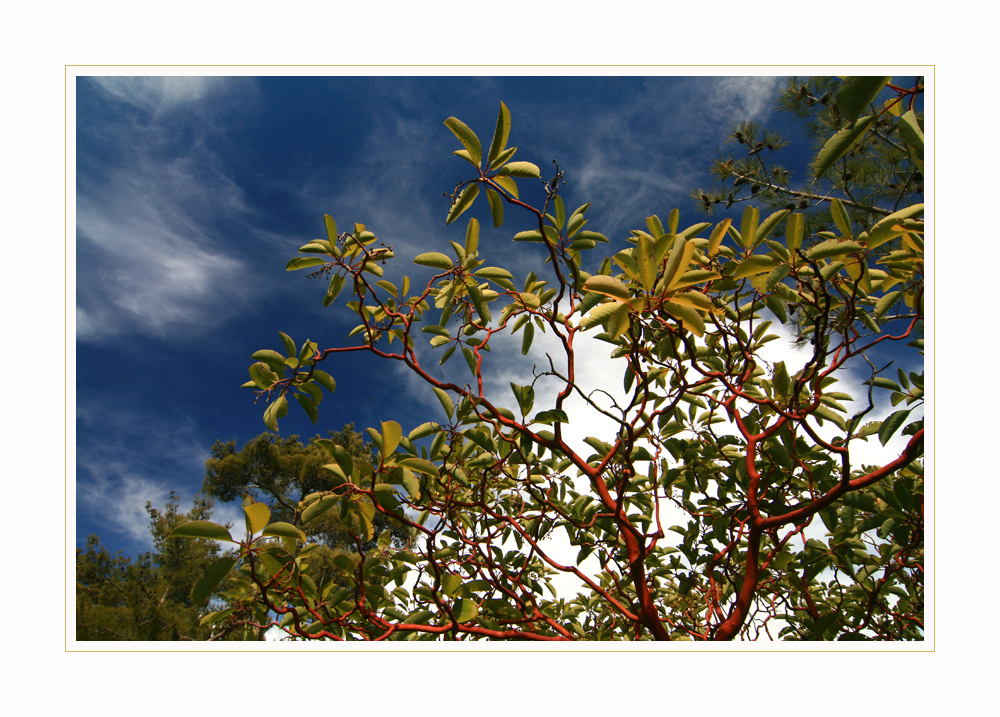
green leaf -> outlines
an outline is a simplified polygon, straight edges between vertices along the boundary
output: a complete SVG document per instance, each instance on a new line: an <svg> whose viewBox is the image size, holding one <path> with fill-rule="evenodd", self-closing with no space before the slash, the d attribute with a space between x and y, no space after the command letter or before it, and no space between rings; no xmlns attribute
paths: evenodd
<svg viewBox="0 0 1000 717"><path fill-rule="evenodd" d="M790 378L784 362L780 361L775 364L773 373L772 384L776 395L780 397L789 397L791 394L791 387Z"/></svg>
<svg viewBox="0 0 1000 717"><path fill-rule="evenodd" d="M541 178L540 170L536 165L530 162L522 161L512 162L505 165L498 170L498 175L527 178Z"/></svg>
<svg viewBox="0 0 1000 717"><path fill-rule="evenodd" d="M630 325L630 318L631 308L628 303L613 304L614 308L607 320L607 332L612 340L616 340L624 334L628 329Z"/></svg>
<svg viewBox="0 0 1000 717"><path fill-rule="evenodd" d="M487 186L487 195L494 227L498 228L502 226L504 213L503 201L499 194Z"/></svg>
<svg viewBox="0 0 1000 717"><path fill-rule="evenodd" d="M206 569L205 573L198 581L195 585L192 591L192 600L195 605L200 605L206 601L210 597L217 586L230 571L236 562L235 558L229 557L222 557L214 562Z"/></svg>
<svg viewBox="0 0 1000 717"><path fill-rule="evenodd" d="M330 450L337 464L346 480L351 480L354 470L354 461L350 452L338 444L334 444Z"/></svg>
<svg viewBox="0 0 1000 717"><path fill-rule="evenodd" d="M298 541L305 542L306 538L305 534L293 525L286 522L276 522L269 525L263 530L262 535L265 536L289 538Z"/></svg>
<svg viewBox="0 0 1000 717"><path fill-rule="evenodd" d="M172 530L168 537L205 539L236 543L236 542L225 527L216 523L208 521L198 520L183 523Z"/></svg>
<svg viewBox="0 0 1000 717"><path fill-rule="evenodd" d="M817 155L814 166L814 173L817 178L826 173L834 163L847 153L851 148L875 122L876 118L872 116L866 116L855 120L852 124L838 132L829 139Z"/></svg>
<svg viewBox="0 0 1000 717"><path fill-rule="evenodd" d="M377 541L377 547L381 550L385 550L389 548L391 544L392 540L392 534L391 530L387 528L380 535Z"/></svg>
<svg viewBox="0 0 1000 717"><path fill-rule="evenodd" d="M755 247L764 241L774 229L791 211L784 209L776 212L770 215L760 224L755 232L751 246Z"/></svg>
<svg viewBox="0 0 1000 717"><path fill-rule="evenodd" d="M804 215L796 213L789 216L786 221L786 245L790 253L794 256L794 252L801 248L804 235Z"/></svg>
<svg viewBox="0 0 1000 717"><path fill-rule="evenodd" d="M287 399L283 395L269 405L264 414L264 420L265 424L270 430L277 431L278 429L277 419L282 418L287 415L288 409Z"/></svg>
<svg viewBox="0 0 1000 717"><path fill-rule="evenodd" d="M509 111L505 104L501 102L500 110L491 144L487 156L487 164L491 165L496 158L504 151L509 135L511 124L511 120Z"/></svg>
<svg viewBox="0 0 1000 717"><path fill-rule="evenodd" d="M261 503L253 503L243 507L245 517L247 532L253 534L260 532L267 524L271 515L271 511L268 505Z"/></svg>
<svg viewBox="0 0 1000 717"><path fill-rule="evenodd" d="M679 278L683 277L693 257L696 247L694 242L679 237L675 240L663 272L663 285L669 290L679 284Z"/></svg>
<svg viewBox="0 0 1000 717"><path fill-rule="evenodd" d="M318 383L328 391L331 393L335 392L336 384L333 378L325 371L318 369L314 369L312 375L312 379Z"/></svg>
<svg viewBox="0 0 1000 717"><path fill-rule="evenodd" d="M534 388L530 385L522 386L510 381L510 386L516 399L522 415L525 416L529 415L533 406L535 395Z"/></svg>
<svg viewBox="0 0 1000 717"><path fill-rule="evenodd" d="M522 355L527 355L533 340L534 330L534 325L529 321L525 326L522 338L522 344L521 351Z"/></svg>
<svg viewBox="0 0 1000 717"><path fill-rule="evenodd" d="M404 469L400 475L392 475L389 479L390 483L402 485L406 491L411 501L416 501L420 499L420 485L419 481L410 470ZM406 460L422 461L422 459L416 458ZM432 474L436 476L437 474L436 468Z"/></svg>
<svg viewBox="0 0 1000 717"><path fill-rule="evenodd" d="M718 224L713 230L710 236L709 243L707 249L707 253L710 257L714 257L718 253L722 240L726 235L731 224L732 220L728 218Z"/></svg>
<svg viewBox="0 0 1000 717"><path fill-rule="evenodd" d="M454 411L454 404L449 394L441 389L432 386L432 389L442 405L449 419L452 418Z"/></svg>
<svg viewBox="0 0 1000 717"><path fill-rule="evenodd" d="M560 422L565 423L569 423L569 418L565 411L558 409L549 409L538 413L532 420L533 422L549 424Z"/></svg>
<svg viewBox="0 0 1000 717"><path fill-rule="evenodd" d="M777 266L777 261L772 257L764 255L752 255L740 263L733 275L733 278L738 279L766 272L769 272Z"/></svg>
<svg viewBox="0 0 1000 717"><path fill-rule="evenodd" d="M479 191L479 183L473 183L466 187L455 203L450 209L446 220L446 224L450 224L462 214L473 202L478 195Z"/></svg>
<svg viewBox="0 0 1000 717"><path fill-rule="evenodd" d="M853 239L853 234L850 220L846 210L841 200L835 197L831 201L831 213L835 223L842 235L848 239Z"/></svg>
<svg viewBox="0 0 1000 717"><path fill-rule="evenodd" d="M408 440L414 441L431 435L440 429L440 424L433 422L425 422L412 430L408 436Z"/></svg>
<svg viewBox="0 0 1000 717"><path fill-rule="evenodd" d="M281 375L283 373L285 365L285 357L273 350L265 349L254 352L251 357L252 358L265 363Z"/></svg>
<svg viewBox="0 0 1000 717"><path fill-rule="evenodd" d="M813 259L825 259L855 253L864 249L857 241L836 239L829 239L814 246L809 252L809 256Z"/></svg>
<svg viewBox="0 0 1000 717"><path fill-rule="evenodd" d="M587 279L583 287L585 291L596 293L627 302L631 297L629 290L621 281L612 277L603 275L596 275Z"/></svg>
<svg viewBox="0 0 1000 717"><path fill-rule="evenodd" d="M323 514L340 501L340 497L335 495L325 495L309 504L303 511L301 515L301 525L305 526L313 520Z"/></svg>
<svg viewBox="0 0 1000 717"><path fill-rule="evenodd" d="M418 255L414 260L415 264L423 265L443 269L450 269L453 264L453 260L445 254L438 252L429 252Z"/></svg>
<svg viewBox="0 0 1000 717"><path fill-rule="evenodd" d="M542 242L543 240L541 232L537 230L527 230L525 231L519 232L513 237L513 241Z"/></svg>
<svg viewBox="0 0 1000 717"><path fill-rule="evenodd" d="M318 257L296 257L288 261L286 267L286 271L291 271L322 265L325 263L323 259Z"/></svg>
<svg viewBox="0 0 1000 717"><path fill-rule="evenodd" d="M467 257L475 254L478 248L479 238L479 225L478 220L474 218L470 218L467 227L464 249Z"/></svg>
<svg viewBox="0 0 1000 717"><path fill-rule="evenodd" d="M325 225L329 242L334 245L338 238L338 233L335 221L330 215L326 214L324 216Z"/></svg>
<svg viewBox="0 0 1000 717"><path fill-rule="evenodd" d="M431 476L437 476L439 473L438 467L430 461L416 457L405 457L397 460L397 465L403 466L413 471Z"/></svg>
<svg viewBox="0 0 1000 717"><path fill-rule="evenodd" d="M274 372L268 364L261 362L256 362L249 367L249 372L252 379L252 383L261 389L268 389L276 383L280 379L279 375Z"/></svg>
<svg viewBox="0 0 1000 717"><path fill-rule="evenodd" d="M308 253L331 254L333 245L329 242L325 240L314 240L299 248L299 253Z"/></svg>
<svg viewBox="0 0 1000 717"><path fill-rule="evenodd" d="M297 352L296 351L296 347L294 341L287 335L279 331L279 336L287 353L288 356L295 356Z"/></svg>
<svg viewBox="0 0 1000 717"><path fill-rule="evenodd" d="M685 328L698 336L703 336L705 331L705 325L702 317L697 310L677 304L671 301L668 301L663 303L663 311L680 320L682 324Z"/></svg>
<svg viewBox="0 0 1000 717"><path fill-rule="evenodd" d="M345 282L345 277L335 273L332 277L327 292L322 301L322 306L327 307L335 300L341 291Z"/></svg>
<svg viewBox="0 0 1000 717"><path fill-rule="evenodd" d="M899 291L893 291L886 294L877 301L873 315L877 318L881 318L891 306L895 304L903 293Z"/></svg>
<svg viewBox="0 0 1000 717"><path fill-rule="evenodd" d="M762 288L764 293L768 293L772 291L774 287L788 275L790 271L789 264L780 264L768 274Z"/></svg>
<svg viewBox="0 0 1000 717"><path fill-rule="evenodd" d="M891 77L867 76L847 77L837 90L836 97L837 108L842 118L848 122L854 122L867 107L871 104Z"/></svg>
<svg viewBox="0 0 1000 717"><path fill-rule="evenodd" d="M867 242L868 248L875 248L899 235L904 232L894 228L904 220L913 218L922 215L924 211L924 204L920 203L906 207L880 220L871 230Z"/></svg>
<svg viewBox="0 0 1000 717"><path fill-rule="evenodd" d="M759 210L755 207L747 206L744 211L741 220L740 235L743 241L742 248L749 248L754 242L759 222Z"/></svg>
<svg viewBox="0 0 1000 717"><path fill-rule="evenodd" d="M920 158L923 158L924 150L924 135L920 127L916 116L912 109L910 110L901 117L897 127L904 141L915 150Z"/></svg>
<svg viewBox="0 0 1000 717"><path fill-rule="evenodd" d="M894 412L883 421L878 432L879 440L884 447L900 427L913 409L907 409Z"/></svg>
<svg viewBox="0 0 1000 717"><path fill-rule="evenodd" d="M482 267L474 272L475 277L494 280L503 279L511 280L513 277L511 273L503 268L495 267Z"/></svg>
<svg viewBox="0 0 1000 717"><path fill-rule="evenodd" d="M311 422L315 425L318 420L318 410L312 397L308 395L300 393L294 393L294 397L299 404L310 418Z"/></svg>
<svg viewBox="0 0 1000 717"><path fill-rule="evenodd" d="M455 117L449 117L444 123L453 133L463 145L469 154L474 165L479 166L482 156L482 150L480 141L473 131L466 125Z"/></svg>
<svg viewBox="0 0 1000 717"><path fill-rule="evenodd" d="M643 289L649 291L653 287L657 272L658 266L656 255L656 241L649 236L643 235L639 235L638 240L637 247L634 253L638 264L640 279Z"/></svg>
<svg viewBox="0 0 1000 717"><path fill-rule="evenodd" d="M457 591L461 588L463 581L460 575L449 573L445 573L441 578L441 587L444 594L450 597L455 597Z"/></svg>
<svg viewBox="0 0 1000 717"><path fill-rule="evenodd" d="M384 460L393 454L399 444L402 434L400 424L391 420L382 422L382 455Z"/></svg>
<svg viewBox="0 0 1000 717"><path fill-rule="evenodd" d="M477 603L471 599L461 599L456 602L453 608L453 612L456 622L463 623L474 619L478 614L479 608Z"/></svg>

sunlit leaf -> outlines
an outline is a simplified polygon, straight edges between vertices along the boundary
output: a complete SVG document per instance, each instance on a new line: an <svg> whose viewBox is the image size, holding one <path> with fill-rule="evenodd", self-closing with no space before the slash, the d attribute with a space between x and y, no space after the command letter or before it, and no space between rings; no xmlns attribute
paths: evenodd
<svg viewBox="0 0 1000 717"><path fill-rule="evenodd" d="M305 534L293 525L286 522L276 522L269 525L263 530L262 535L267 536L288 538L299 541L305 542L306 538Z"/></svg>
<svg viewBox="0 0 1000 717"><path fill-rule="evenodd" d="M804 215L796 213L790 215L786 220L786 244L789 251L792 255L801 247L804 234Z"/></svg>
<svg viewBox="0 0 1000 717"><path fill-rule="evenodd" d="M322 301L322 306L327 307L336 299L343 287L345 280L344 276L334 273L329 284L327 293L325 295Z"/></svg>
<svg viewBox="0 0 1000 717"><path fill-rule="evenodd" d="M473 599L461 599L456 602L453 611L457 623L464 623L473 619L478 615L479 609L478 605Z"/></svg>
<svg viewBox="0 0 1000 717"><path fill-rule="evenodd" d="M717 254L723 239L726 235L731 224L732 220L728 218L717 224L710 236L707 252L710 257L713 257Z"/></svg>
<svg viewBox="0 0 1000 717"><path fill-rule="evenodd" d="M478 195L479 191L479 183L474 183L467 186L463 191L456 202L450 209L446 220L446 224L450 224L462 214L473 202Z"/></svg>
<svg viewBox="0 0 1000 717"><path fill-rule="evenodd" d="M773 257L765 255L753 255L742 261L737 268L732 277L738 279L770 271L776 267L777 262Z"/></svg>
<svg viewBox="0 0 1000 717"><path fill-rule="evenodd" d="M429 252L418 255L414 260L415 264L423 265L443 269L450 269L454 263L452 259L443 253L437 252Z"/></svg>
<svg viewBox="0 0 1000 717"><path fill-rule="evenodd" d="M883 420L878 432L880 443L885 446L903 423L913 409L902 410L896 411Z"/></svg>
<svg viewBox="0 0 1000 717"><path fill-rule="evenodd" d="M849 254L857 252L864 248L856 241L835 239L829 239L814 246L809 252L809 256L813 259L825 259Z"/></svg>
<svg viewBox="0 0 1000 717"><path fill-rule="evenodd" d="M267 524L270 518L271 512L270 507L263 503L253 503L242 508L245 514L247 531L252 534L260 532Z"/></svg>
<svg viewBox="0 0 1000 717"><path fill-rule="evenodd" d="M269 405L264 414L264 420L265 424L270 430L277 431L278 427L277 419L282 418L287 415L288 409L287 399L283 395Z"/></svg>
<svg viewBox="0 0 1000 717"><path fill-rule="evenodd" d="M836 197L831 200L831 214L837 227L843 236L849 239L853 239L853 233L850 220L843 203Z"/></svg>
<svg viewBox="0 0 1000 717"><path fill-rule="evenodd" d="M901 117L897 127L904 141L916 151L919 157L923 158L924 150L924 134L920 127L916 116L913 110L909 110Z"/></svg>
<svg viewBox="0 0 1000 717"><path fill-rule="evenodd" d="M303 511L301 515L300 523L304 526L327 511L340 501L340 497L335 495L327 495L321 497L308 505Z"/></svg>
<svg viewBox="0 0 1000 717"><path fill-rule="evenodd" d="M628 288L619 280L609 276L601 275L596 275L588 278L583 287L586 291L601 294L622 301L627 301L631 298L631 294Z"/></svg>
<svg viewBox="0 0 1000 717"><path fill-rule="evenodd" d="M847 78L839 87L836 94L836 105L841 117L848 122L854 122L860 115L875 99L890 78L886 76L856 76Z"/></svg>
<svg viewBox="0 0 1000 717"><path fill-rule="evenodd" d="M505 165L498 170L498 175L527 178L540 178L541 174L539 168L534 163L523 161L511 162Z"/></svg>
<svg viewBox="0 0 1000 717"><path fill-rule="evenodd" d="M432 389L442 405L448 417L451 418L454 411L454 404L449 394L441 389L432 386Z"/></svg>
<svg viewBox="0 0 1000 717"><path fill-rule="evenodd" d="M504 213L503 201L500 196L492 189L487 186L487 195L494 227L498 228L502 226Z"/></svg>
<svg viewBox="0 0 1000 717"><path fill-rule="evenodd" d="M313 370L312 378L319 384L331 393L335 392L336 384L333 378L325 371L318 369Z"/></svg>
<svg viewBox="0 0 1000 717"><path fill-rule="evenodd" d="M670 315L680 320L682 324L685 328L698 336L704 336L705 328L704 320L697 310L669 301L663 303L663 310Z"/></svg>
<svg viewBox="0 0 1000 717"><path fill-rule="evenodd" d="M227 542L236 542L225 527L216 523L208 521L199 520L185 522L175 528L170 532L169 537L183 538L191 538L215 540Z"/></svg>
<svg viewBox="0 0 1000 717"><path fill-rule="evenodd" d="M306 268L323 265L325 262L322 258L316 257L296 257L288 261L286 267L286 271L293 271Z"/></svg>
<svg viewBox="0 0 1000 717"><path fill-rule="evenodd" d="M482 158L481 143L473 131L466 125L455 117L449 117L444 123L460 141L468 152L470 160L478 167Z"/></svg>
<svg viewBox="0 0 1000 717"><path fill-rule="evenodd" d="M759 221L759 211L757 207L747 206L744 210L741 220L741 224L739 232L742 239L741 247L748 248L753 245Z"/></svg>
<svg viewBox="0 0 1000 717"><path fill-rule="evenodd" d="M696 249L694 242L678 237L671 248L670 253L663 271L663 284L668 290L676 283L678 278L683 276L689 265Z"/></svg>
<svg viewBox="0 0 1000 717"><path fill-rule="evenodd" d="M814 165L814 173L816 177L822 177L836 161L843 157L875 122L876 116L869 116L857 119L851 124L831 137L817 155Z"/></svg>
<svg viewBox="0 0 1000 717"><path fill-rule="evenodd" d="M522 338L522 344L521 351L522 355L527 355L533 340L534 330L534 325L529 321L525 326Z"/></svg>

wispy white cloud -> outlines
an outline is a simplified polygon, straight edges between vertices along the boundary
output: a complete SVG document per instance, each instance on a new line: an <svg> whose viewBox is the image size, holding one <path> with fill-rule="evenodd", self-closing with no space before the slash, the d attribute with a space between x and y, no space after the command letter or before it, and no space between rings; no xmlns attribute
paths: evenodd
<svg viewBox="0 0 1000 717"><path fill-rule="evenodd" d="M148 515L145 508L147 502L162 510L173 488L182 501L190 501L194 492L185 487L201 479L209 451L192 420L178 417L166 429L162 415L154 415L141 409L113 405L100 398L81 398L77 406L77 507L101 527L98 533L102 538L125 536L135 544L152 547ZM185 512L188 508L182 503L180 509Z"/></svg>
<svg viewBox="0 0 1000 717"><path fill-rule="evenodd" d="M234 78L203 76L98 76L89 78L105 92L122 102L156 113L166 113L183 106L200 102L212 95L217 95L231 85Z"/></svg>
<svg viewBox="0 0 1000 717"><path fill-rule="evenodd" d="M142 333L163 336L180 329L190 332L215 326L238 308L247 295L249 266L226 248L225 226L243 228L251 211L237 183L221 169L216 158L198 138L166 151L175 132L168 117L151 117L145 123L123 124L116 133L117 149L125 158L103 174L83 159L78 162L77 221L78 259L77 336L80 341L98 341L126 333ZM227 87L220 78L94 78L95 82L120 101L157 111L195 103L207 104L211 95Z"/></svg>
<svg viewBox="0 0 1000 717"><path fill-rule="evenodd" d="M126 462L115 462L90 465L93 476L90 480L77 482L77 505L106 526L107 530L98 533L103 539L123 535L136 544L142 545L146 549L152 548L152 539L149 529L150 518L145 508L147 502L162 508L167 502L170 490L162 482L133 474L129 470Z"/></svg>

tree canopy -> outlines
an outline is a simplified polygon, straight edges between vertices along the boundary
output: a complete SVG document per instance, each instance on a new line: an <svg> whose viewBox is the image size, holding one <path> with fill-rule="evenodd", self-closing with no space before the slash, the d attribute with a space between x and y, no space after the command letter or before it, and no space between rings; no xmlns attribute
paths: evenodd
<svg viewBox="0 0 1000 717"><path fill-rule="evenodd" d="M213 500L204 496L196 496L191 512L180 513L178 497L173 492L162 512L146 503L154 549L132 559L120 553L112 554L95 535L89 535L85 548L76 551L76 640L201 640L210 638L212 631L198 624L209 595L200 596L196 589L210 566L220 559L222 552L216 543L168 540L169 533L180 524L195 520L208 520L212 515Z"/></svg>
<svg viewBox="0 0 1000 717"><path fill-rule="evenodd" d="M313 441L328 484L300 480L297 502L243 499L248 537L237 542L225 527L203 520L181 524L172 535L234 543L232 607L204 618L209 625L252 612L257 627L278 626L293 638L346 640L499 639L540 640L922 639L923 633L923 203L916 201L923 153L922 118L911 102L921 89L895 86L889 78L850 78L806 84L805 100L822 88L813 175L824 189L794 189L764 159L778 141L746 126L735 139L751 151L719 174L750 194L742 216L684 226L677 208L631 231L625 249L601 253L609 238L588 226L588 203L569 211L560 194L562 171L547 180L534 163L513 160L510 114L503 103L489 145L458 118L447 118L470 176L455 187L444 222L451 225L484 195L495 230L511 211L530 217L535 226L512 237L540 250L539 269L518 277L490 257L477 218L468 220L463 237L414 258L431 278L385 278L395 252L362 223L343 230L326 214L326 236L303 245L287 267L328 281L322 305L331 307L346 289L357 325L343 343L327 348L280 333L280 346L254 352L246 387L267 400L264 424L274 432L293 400L316 423L324 393L334 393L337 357L355 351L405 367L438 398L443 415L403 432L396 406L384 405L385 420L367 432L376 450L370 460L358 460L349 447L330 438ZM310 537L311 524L332 513L356 545L375 543L356 563L340 555L347 582L309 574L320 543ZM604 346L621 388L583 384L578 373L586 340ZM507 336L519 335L524 364L508 392L489 388ZM763 354L781 324L793 328L806 347L797 359L767 360ZM863 396L839 390L846 369L866 372ZM603 435L577 436L574 430L589 415L613 426ZM379 518L407 526L417 538L401 546ZM921 370L907 371L886 359L888 350L921 363ZM555 348L539 360L530 350L543 333ZM899 446L872 463L869 444ZM442 368L452 358L466 366L463 380ZM706 194L706 208L738 200ZM875 409L888 403L895 410L879 421ZM793 205L759 211L762 200ZM572 547L568 559L556 549L560 540ZM557 592L555 578L575 587Z"/></svg>

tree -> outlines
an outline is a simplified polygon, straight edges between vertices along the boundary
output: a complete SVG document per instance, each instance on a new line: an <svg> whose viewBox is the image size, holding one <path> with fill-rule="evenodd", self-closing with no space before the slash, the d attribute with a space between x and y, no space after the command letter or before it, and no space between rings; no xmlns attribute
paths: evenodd
<svg viewBox="0 0 1000 717"><path fill-rule="evenodd" d="M207 464L202 493L229 502L248 496L269 506L272 519L302 528L304 500L308 495L334 488L338 483L334 475L323 467L329 462L329 454L322 446L341 446L352 459L360 464L373 465L378 458L374 446L355 430L353 424L347 424L339 431L329 431L327 438L316 437L304 446L295 435L285 439L272 433L261 433L237 451L235 441L226 442L216 441ZM320 584L333 580L345 582L363 553L377 547L374 537L356 540L351 531L351 525L343 522L336 511L326 511L303 527L306 537L317 545L309 561L309 575ZM404 547L412 537L410 528L390 516L377 513L371 516L373 535L389 530L395 548ZM346 560L351 562L345 570L337 566Z"/></svg>
<svg viewBox="0 0 1000 717"><path fill-rule="evenodd" d="M742 121L733 127L731 137L743 154L716 161L711 171L720 184L711 190L695 189L691 195L697 206L710 214L721 204L727 208L743 202L752 202L774 209L796 210L805 214L807 238L835 224L830 210L832 197L836 196L852 221L868 227L902 207L923 201L923 136L914 108L923 91L923 78L916 78L911 89L894 85L889 77L840 78L825 77L791 78L778 100L778 109L799 119L805 126L805 133L817 143L815 160L810 164L807 182L795 188L791 171L774 160L788 144L781 134L754 121ZM887 85L894 92L877 107L862 116ZM837 136L838 142L825 146L831 136ZM845 152L836 151L845 144Z"/></svg>
<svg viewBox="0 0 1000 717"><path fill-rule="evenodd" d="M923 349L923 204L879 207L876 221L860 223L847 210L852 179L840 173L844 196L826 195L832 221L810 242L804 215L783 208L765 217L748 205L737 227L731 219L682 227L678 209L631 232L627 249L588 260L605 235L586 229L587 203L569 213L559 192L562 173L545 182L536 164L512 160L509 111L503 104L488 150L469 127L453 117L444 122L463 146L454 153L474 166L472 177L456 186L445 223L451 224L485 192L495 228L503 225L505 206L533 218L535 228L515 234L514 241L534 243L545 259L544 276L531 272L521 281L480 254L478 220L469 219L463 243L418 255L414 262L435 272L427 284L383 278L394 252L361 223L344 232L326 215L327 237L307 243L287 265L330 280L322 304L330 306L345 287L353 295L347 306L358 318L354 344L324 348L280 334L282 349L254 352L247 387L268 399L263 421L274 432L293 398L315 422L324 392L337 388L328 368L344 353L359 352L404 365L439 398L446 420L424 422L405 435L397 420L368 431L379 453L373 464L355 462L343 445L321 443L337 485L302 498L300 526L270 521L266 506L245 500L249 536L238 544L245 602L256 605L260 617L301 639L701 639L922 639L923 622L923 470L922 371L891 375L871 357L887 347L919 356ZM901 142L919 160L922 150L920 119L912 111L859 116L884 87L902 102L908 91L851 77L841 97L838 123L816 156L816 175L822 176L867 142ZM412 528L419 538L408 547L394 547L386 530L353 569L349 585L315 583L306 568L314 548L302 530L326 511L337 511L357 542L375 537L373 516L389 516ZM508 396L486 391L492 350L518 331L526 355L539 331L552 335L559 350ZM602 341L620 370L624 399L576 378L586 336ZM800 366L761 357L773 325L795 323L808 344ZM868 367L865 396L838 392L838 376L848 365ZM223 527L204 522L180 526L173 535L236 542ZM866 442L888 443L901 434L902 448L874 466L857 457ZM590 412L614 424L608 435L573 438L574 423ZM465 381L443 377L436 366L460 354L469 366ZM580 592L557 595L551 581L557 575L573 579ZM897 410L880 422L869 417L885 397ZM555 536L568 540L575 554L568 561L557 557ZM535 405L545 386L555 386L551 403ZM679 525L668 523L668 510L683 515Z"/></svg>
<svg viewBox="0 0 1000 717"><path fill-rule="evenodd" d="M200 640L209 638L212 633L199 625L199 620L210 595L196 599L191 595L208 568L220 558L220 548L213 543L167 540L169 533L180 524L193 520L207 520L212 514L212 500L198 495L190 513L179 513L177 496L172 492L163 512L146 503L155 550L141 554L134 561L120 553L112 555L96 535L89 535L85 549L76 549L76 640Z"/></svg>

